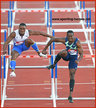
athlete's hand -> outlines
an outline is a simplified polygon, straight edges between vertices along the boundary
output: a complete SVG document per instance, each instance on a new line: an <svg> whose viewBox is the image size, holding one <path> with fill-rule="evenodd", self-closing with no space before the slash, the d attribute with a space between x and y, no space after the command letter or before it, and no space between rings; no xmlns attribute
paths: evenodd
<svg viewBox="0 0 96 108"><path fill-rule="evenodd" d="M3 54L4 56L7 52L7 50L3 50Z"/></svg>
<svg viewBox="0 0 96 108"><path fill-rule="evenodd" d="M75 63L78 64L80 62L77 60L75 60Z"/></svg>
<svg viewBox="0 0 96 108"><path fill-rule="evenodd" d="M42 54L47 54L47 52L48 51L44 50L43 49Z"/></svg>

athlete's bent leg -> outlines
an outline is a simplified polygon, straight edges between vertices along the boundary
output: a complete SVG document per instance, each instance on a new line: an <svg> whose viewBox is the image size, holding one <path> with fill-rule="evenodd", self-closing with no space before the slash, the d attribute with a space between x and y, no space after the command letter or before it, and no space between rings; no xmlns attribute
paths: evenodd
<svg viewBox="0 0 96 108"><path fill-rule="evenodd" d="M53 65L48 66L48 69L53 68L54 68L56 64L63 56L64 59L67 55L67 51L66 50L62 50L62 51L58 53L53 64Z"/></svg>
<svg viewBox="0 0 96 108"><path fill-rule="evenodd" d="M30 39L26 39L25 41L25 45L28 47L32 46L32 47L38 54L39 56L40 53L37 45L34 41Z"/></svg>

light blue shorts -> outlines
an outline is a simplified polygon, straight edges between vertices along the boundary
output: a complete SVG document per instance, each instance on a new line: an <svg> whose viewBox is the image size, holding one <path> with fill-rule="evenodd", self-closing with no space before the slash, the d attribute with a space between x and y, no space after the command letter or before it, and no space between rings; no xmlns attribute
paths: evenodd
<svg viewBox="0 0 96 108"><path fill-rule="evenodd" d="M12 51L16 50L14 51L16 51L20 54L24 51L28 50L30 47L27 47L25 44L25 40L22 44L18 45L16 45L14 44Z"/></svg>

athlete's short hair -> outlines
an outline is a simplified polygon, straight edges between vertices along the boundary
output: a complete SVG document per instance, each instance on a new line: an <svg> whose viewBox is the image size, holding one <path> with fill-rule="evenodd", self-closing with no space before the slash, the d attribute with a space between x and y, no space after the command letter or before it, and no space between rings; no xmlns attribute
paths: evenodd
<svg viewBox="0 0 96 108"><path fill-rule="evenodd" d="M20 23L19 26L26 26L26 24L24 23Z"/></svg>
<svg viewBox="0 0 96 108"><path fill-rule="evenodd" d="M68 36L68 33L73 33L73 34L75 33L71 30L68 30L67 33Z"/></svg>

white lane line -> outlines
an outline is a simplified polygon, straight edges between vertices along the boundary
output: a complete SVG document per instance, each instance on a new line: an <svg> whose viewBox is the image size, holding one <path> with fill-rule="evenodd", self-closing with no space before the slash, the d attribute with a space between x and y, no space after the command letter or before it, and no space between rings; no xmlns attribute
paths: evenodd
<svg viewBox="0 0 96 108"><path fill-rule="evenodd" d="M52 89L50 88L43 88L46 89ZM59 89L64 89L62 88L56 88Z"/></svg>
<svg viewBox="0 0 96 108"><path fill-rule="evenodd" d="M42 83L40 84L16 84L12 85L14 84L10 85L6 85L7 87L12 86L47 86L52 84L50 83ZM75 83L75 85L92 85L96 83L94 82L91 82L87 83ZM59 85L69 85L69 83L56 83ZM3 85L2 84L2 86L3 86Z"/></svg>
<svg viewBox="0 0 96 108"><path fill-rule="evenodd" d="M53 102L53 106L56 107L56 100L55 93L55 89L54 78L52 78L52 94Z"/></svg>

